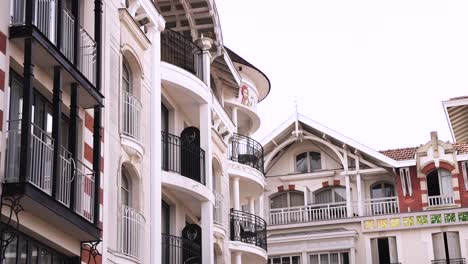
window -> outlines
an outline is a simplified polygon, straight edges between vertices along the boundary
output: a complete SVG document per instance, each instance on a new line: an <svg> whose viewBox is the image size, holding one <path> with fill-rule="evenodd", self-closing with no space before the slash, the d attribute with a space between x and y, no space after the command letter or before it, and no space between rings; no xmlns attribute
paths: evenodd
<svg viewBox="0 0 468 264"><path fill-rule="evenodd" d="M372 264L385 264L398 263L398 259L396 243L396 237L383 237L381 238L375 238L371 239Z"/></svg>
<svg viewBox="0 0 468 264"><path fill-rule="evenodd" d="M325 188L320 190L315 193L315 199L314 204L325 204L332 203L345 202L346 200L346 191L344 187L328 187L330 188Z"/></svg>
<svg viewBox="0 0 468 264"><path fill-rule="evenodd" d="M462 172L464 181L465 189L466 190L468 190L468 161L465 161L461 163L462 165Z"/></svg>
<svg viewBox="0 0 468 264"><path fill-rule="evenodd" d="M313 254L309 255L309 264L348 264L350 263L349 258L349 253L347 252L327 252L323 253Z"/></svg>
<svg viewBox="0 0 468 264"><path fill-rule="evenodd" d="M277 194L272 197L270 201L270 209L285 208L299 206L303 206L304 204L304 193L300 191L286 191Z"/></svg>
<svg viewBox="0 0 468 264"><path fill-rule="evenodd" d="M130 69L126 61L123 62L122 75L122 87L123 91L128 93L132 94L132 81Z"/></svg>
<svg viewBox="0 0 468 264"><path fill-rule="evenodd" d="M276 257L271 257L269 258L267 263L270 264L300 264L301 262L300 260L300 256L274 256Z"/></svg>
<svg viewBox="0 0 468 264"><path fill-rule="evenodd" d="M448 170L440 169L432 172L427 175L427 184L429 200L428 202L429 206L445 205L449 204L453 204L452 190L452 175Z"/></svg>
<svg viewBox="0 0 468 264"><path fill-rule="evenodd" d="M461 250L459 236L459 232L441 232L432 234L432 240L434 256L434 260L438 261L445 260L455 260L461 258ZM452 263L459 263L457 262L449 262Z"/></svg>
<svg viewBox="0 0 468 264"><path fill-rule="evenodd" d="M404 196L412 196L412 192L411 177L410 172L408 167L406 168L400 168L400 177L403 193Z"/></svg>
<svg viewBox="0 0 468 264"><path fill-rule="evenodd" d="M121 199L122 205L128 206L130 207L131 192L130 185L129 176L126 168L124 167L122 167L122 171L121 194Z"/></svg>
<svg viewBox="0 0 468 264"><path fill-rule="evenodd" d="M316 152L305 152L296 156L296 172L305 173L321 170L322 169L321 162L321 154Z"/></svg>
<svg viewBox="0 0 468 264"><path fill-rule="evenodd" d="M374 184L371 188L371 197L374 198L383 198L394 197L395 195L394 187L392 184L388 183L377 183L379 184Z"/></svg>

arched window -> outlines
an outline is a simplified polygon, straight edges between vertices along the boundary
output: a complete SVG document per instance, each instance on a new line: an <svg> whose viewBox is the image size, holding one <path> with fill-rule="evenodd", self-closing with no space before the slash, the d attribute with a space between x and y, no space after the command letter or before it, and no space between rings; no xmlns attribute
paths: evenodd
<svg viewBox="0 0 468 264"><path fill-rule="evenodd" d="M438 169L428 174L427 177L428 196L440 196L438 195L447 196L452 195L453 190L452 187L452 176L450 171L443 169Z"/></svg>
<svg viewBox="0 0 468 264"><path fill-rule="evenodd" d="M321 154L317 152L305 152L296 156L296 172L305 173L321 170L322 169L321 162Z"/></svg>
<svg viewBox="0 0 468 264"><path fill-rule="evenodd" d="M330 187L324 188L320 190L315 193L315 199L314 203L317 204L325 204L332 203L345 202L346 200L346 191L344 187L338 186L336 187Z"/></svg>
<svg viewBox="0 0 468 264"><path fill-rule="evenodd" d="M122 87L123 91L124 91L131 94L133 89L132 88L132 81L131 72L129 67L126 61L123 62L122 77Z"/></svg>
<svg viewBox="0 0 468 264"><path fill-rule="evenodd" d="M383 198L394 197L395 195L394 185L389 183L382 182L380 183L379 183L372 185L371 190L371 197L374 198Z"/></svg>
<svg viewBox="0 0 468 264"><path fill-rule="evenodd" d="M273 196L270 201L270 209L285 208L299 206L303 206L304 204L304 193L300 191L284 191L286 192L281 192Z"/></svg>
<svg viewBox="0 0 468 264"><path fill-rule="evenodd" d="M124 166L123 168L122 166L121 191L121 201L122 205L129 206L130 208L131 198L131 187L128 173Z"/></svg>

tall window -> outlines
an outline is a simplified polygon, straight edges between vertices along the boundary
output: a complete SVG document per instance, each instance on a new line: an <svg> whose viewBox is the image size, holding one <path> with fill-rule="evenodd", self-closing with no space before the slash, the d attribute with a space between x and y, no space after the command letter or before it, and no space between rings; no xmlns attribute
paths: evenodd
<svg viewBox="0 0 468 264"><path fill-rule="evenodd" d="M317 204L325 204L332 203L345 202L346 200L346 191L344 187L329 187L320 190L315 193L315 199L314 203Z"/></svg>
<svg viewBox="0 0 468 264"><path fill-rule="evenodd" d="M383 198L394 197L395 195L394 187L392 184L388 183L377 183L379 184L374 184L371 188L371 197L374 198Z"/></svg>
<svg viewBox="0 0 468 264"><path fill-rule="evenodd" d="M383 264L398 263L398 258L396 242L396 237L384 237L382 238L375 238L371 239L372 264Z"/></svg>
<svg viewBox="0 0 468 264"><path fill-rule="evenodd" d="M122 87L123 91L124 91L131 94L132 92L132 81L130 69L127 63L124 60L123 64L122 73Z"/></svg>
<svg viewBox="0 0 468 264"><path fill-rule="evenodd" d="M437 260L437 263L462 263L461 261L459 262L453 260L460 260L461 256L461 252L460 241L458 232L441 232L432 234L432 239L434 256L434 260Z"/></svg>
<svg viewBox="0 0 468 264"><path fill-rule="evenodd" d="M122 166L122 170L121 195L121 199L122 205L129 206L130 206L131 193L131 189L130 185L129 176L127 171L124 166L123 168Z"/></svg>
<svg viewBox="0 0 468 264"><path fill-rule="evenodd" d="M300 191L285 191L287 192L282 192L275 195L271 198L270 205L271 209L283 208L299 206L303 206L304 204L304 193Z"/></svg>
<svg viewBox="0 0 468 264"><path fill-rule="evenodd" d="M321 154L317 152L305 152L296 156L296 172L305 173L317 171L322 169L321 162Z"/></svg>
<svg viewBox="0 0 468 264"><path fill-rule="evenodd" d="M440 196L438 195L447 196L452 195L452 177L451 173L447 170L443 169L432 171L427 177L428 196Z"/></svg>

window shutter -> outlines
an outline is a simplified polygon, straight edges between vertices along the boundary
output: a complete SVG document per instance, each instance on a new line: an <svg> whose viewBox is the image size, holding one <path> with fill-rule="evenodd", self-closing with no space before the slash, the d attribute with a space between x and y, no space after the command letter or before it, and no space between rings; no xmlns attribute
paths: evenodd
<svg viewBox="0 0 468 264"><path fill-rule="evenodd" d="M464 182L465 188L465 190L468 190L468 172L467 170L468 166L468 162L464 161L463 163L462 161L462 170Z"/></svg>
<svg viewBox="0 0 468 264"><path fill-rule="evenodd" d="M461 257L461 250L460 246L459 233L457 232L446 232L449 255L450 259L462 258Z"/></svg>
<svg viewBox="0 0 468 264"><path fill-rule="evenodd" d="M444 243L443 232L439 233L432 234L432 239L434 256L434 260L446 259L445 252L445 248Z"/></svg>
<svg viewBox="0 0 468 264"><path fill-rule="evenodd" d="M413 192L411 181L411 176L409 168L405 168L405 172L406 176L405 174L407 188L409 192L409 196L412 196Z"/></svg>
<svg viewBox="0 0 468 264"><path fill-rule="evenodd" d="M379 258L378 247L378 243L377 238L373 238L372 240L371 238L371 248L372 260L372 264L379 264Z"/></svg>
<svg viewBox="0 0 468 264"><path fill-rule="evenodd" d="M407 192L406 179L405 170L407 168L400 168L400 179L403 192L403 196L407 196Z"/></svg>
<svg viewBox="0 0 468 264"><path fill-rule="evenodd" d="M389 250L390 256L390 263L398 263L398 257L397 250L396 237L388 237Z"/></svg>
<svg viewBox="0 0 468 264"><path fill-rule="evenodd" d="M452 182L452 176L450 172L446 170L441 170L443 169L439 170L439 175L440 189L441 195L450 195L453 193Z"/></svg>

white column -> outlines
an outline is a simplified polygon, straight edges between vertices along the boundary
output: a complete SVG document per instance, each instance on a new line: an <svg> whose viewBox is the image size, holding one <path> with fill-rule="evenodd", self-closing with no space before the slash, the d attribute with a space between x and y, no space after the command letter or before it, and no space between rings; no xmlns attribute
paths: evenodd
<svg viewBox="0 0 468 264"><path fill-rule="evenodd" d="M160 155L161 151L161 77L159 65L160 65L160 48L153 48L151 56L152 63L151 84L151 119L153 120L150 125L151 127L151 162L150 169L152 177L150 177L150 212L151 220L149 225L150 227L151 259L150 263L157 263L161 262L161 178L161 159ZM152 43L160 43L160 33L163 29L163 26L158 28L158 31L152 34Z"/></svg>
<svg viewBox="0 0 468 264"><path fill-rule="evenodd" d="M263 214L265 214L264 199L264 193L263 193L259 196L258 200L259 204L258 208L259 210L259 216L263 219L265 219L265 215Z"/></svg>
<svg viewBox="0 0 468 264"><path fill-rule="evenodd" d="M347 215L348 217L352 217L353 214L352 209L351 193L350 182L350 177L349 175L345 175L346 194L346 201Z"/></svg>
<svg viewBox="0 0 468 264"><path fill-rule="evenodd" d="M237 116L238 108L236 107L232 107L232 112L230 113L232 113L231 117L232 115L232 120L235 126L235 130L236 134L238 131L238 127L237 129L238 123L238 114Z"/></svg>
<svg viewBox="0 0 468 264"><path fill-rule="evenodd" d="M363 216L363 202L362 191L362 187L361 176L359 172L358 172L356 176L357 192L357 200L358 212L359 216Z"/></svg>
<svg viewBox="0 0 468 264"><path fill-rule="evenodd" d="M249 209L249 213L256 215L255 214L255 198L253 197L248 197Z"/></svg>
<svg viewBox="0 0 468 264"><path fill-rule="evenodd" d="M200 121L200 146L205 152L205 184L208 188L212 189L212 157L211 130L211 108L210 104L201 104L199 109Z"/></svg>
<svg viewBox="0 0 468 264"><path fill-rule="evenodd" d="M242 253L240 252L233 252L234 260L235 261L231 264L242 264Z"/></svg>
<svg viewBox="0 0 468 264"><path fill-rule="evenodd" d="M213 204L209 201L205 201L207 202L202 202L201 207L201 215L202 215L201 219L202 239L203 243L202 244L202 263L214 263L214 253L213 242L214 244L213 235Z"/></svg>
<svg viewBox="0 0 468 264"><path fill-rule="evenodd" d="M356 259L355 248L351 248L350 251L350 264L356 264Z"/></svg>
<svg viewBox="0 0 468 264"><path fill-rule="evenodd" d="M240 210L240 201L239 184L239 179L238 177L234 177L232 181L233 187L233 209L236 210Z"/></svg>
<svg viewBox="0 0 468 264"><path fill-rule="evenodd" d="M210 63L211 65L211 55L210 50L212 46L213 42L213 40L209 38L205 37L201 37L203 38L198 39L195 41L196 45L202 49L203 72L203 80L208 87L210 87L211 81L211 77L210 79L211 74L210 69L211 71Z"/></svg>
<svg viewBox="0 0 468 264"><path fill-rule="evenodd" d="M301 263L304 264L309 264L308 259L308 257L307 252L302 252L301 259Z"/></svg>

